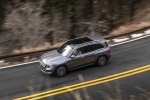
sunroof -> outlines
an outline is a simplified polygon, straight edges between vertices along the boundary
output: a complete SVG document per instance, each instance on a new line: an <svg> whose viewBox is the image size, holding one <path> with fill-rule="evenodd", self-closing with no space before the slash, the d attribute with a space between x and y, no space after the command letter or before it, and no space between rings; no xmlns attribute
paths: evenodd
<svg viewBox="0 0 150 100"><path fill-rule="evenodd" d="M92 41L90 38L86 37L80 39L85 42L89 42Z"/></svg>
<svg viewBox="0 0 150 100"><path fill-rule="evenodd" d="M83 43L93 41L91 39L87 37L82 37L84 38L80 38L69 41L69 44L82 44Z"/></svg>

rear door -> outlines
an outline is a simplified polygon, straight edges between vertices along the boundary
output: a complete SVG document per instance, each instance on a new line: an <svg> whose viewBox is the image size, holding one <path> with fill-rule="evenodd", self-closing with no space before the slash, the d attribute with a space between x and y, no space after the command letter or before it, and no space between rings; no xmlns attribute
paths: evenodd
<svg viewBox="0 0 150 100"><path fill-rule="evenodd" d="M95 45L97 46L96 53L96 57L98 57L104 54L105 54L106 50L106 48L101 44L99 43Z"/></svg>
<svg viewBox="0 0 150 100"><path fill-rule="evenodd" d="M96 56L96 52L95 49L96 51L96 46L93 44L85 46L84 47L84 58L85 62L84 60L85 64L90 64L95 62L96 58L95 54Z"/></svg>

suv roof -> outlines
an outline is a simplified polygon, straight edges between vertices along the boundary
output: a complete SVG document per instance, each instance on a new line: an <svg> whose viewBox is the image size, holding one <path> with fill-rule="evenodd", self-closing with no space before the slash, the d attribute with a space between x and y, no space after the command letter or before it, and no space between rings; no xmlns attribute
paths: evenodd
<svg viewBox="0 0 150 100"><path fill-rule="evenodd" d="M90 38L86 37L81 37L83 38L79 38L73 39L67 42L67 44L76 45L88 42L92 41Z"/></svg>
<svg viewBox="0 0 150 100"><path fill-rule="evenodd" d="M67 41L66 43L69 45L78 46L76 45L81 45L85 43L93 42L97 42L100 41L98 42L106 41L104 39L92 36L87 37L77 38Z"/></svg>

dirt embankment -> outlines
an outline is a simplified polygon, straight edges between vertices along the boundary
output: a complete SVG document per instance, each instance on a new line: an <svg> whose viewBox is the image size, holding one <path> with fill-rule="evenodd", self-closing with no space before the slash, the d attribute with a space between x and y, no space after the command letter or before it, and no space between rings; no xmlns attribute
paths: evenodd
<svg viewBox="0 0 150 100"><path fill-rule="evenodd" d="M132 21L128 19L122 21L123 25L120 26L113 30L109 35L105 35L105 37L111 36L119 34L123 34L125 33L134 31L140 29L144 27L150 26L150 0L141 0L141 2L136 6L135 11L133 18L133 20ZM44 49L54 47L61 45L62 42L52 45L48 42L44 42L43 44L33 48L32 45L21 47L19 49L19 45L17 49L12 47L16 47L13 45L15 45L19 42L18 41L14 41L14 44L13 42L9 43L10 45L13 49L7 49L10 47L8 47L9 45L2 44L2 47L0 47L1 50L0 53L0 55L4 55L8 54L14 54L19 53L32 51ZM97 35L104 37L104 36L100 35L102 34L97 33ZM4 52L1 52L5 47L5 53L5 54L4 53ZM7 37L5 33L4 35ZM127 16L129 15L124 15ZM4 37L3 39L5 40Z"/></svg>

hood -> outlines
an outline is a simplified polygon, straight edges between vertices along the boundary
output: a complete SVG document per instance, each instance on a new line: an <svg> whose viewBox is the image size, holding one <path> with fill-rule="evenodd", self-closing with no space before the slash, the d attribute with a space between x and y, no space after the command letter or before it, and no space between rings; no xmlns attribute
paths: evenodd
<svg viewBox="0 0 150 100"><path fill-rule="evenodd" d="M48 64L61 59L64 59L64 57L60 54L56 51L58 50L54 50L52 51L51 51L45 54L41 57L42 62L46 64Z"/></svg>

